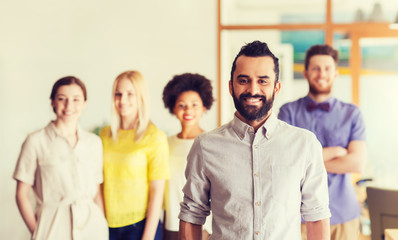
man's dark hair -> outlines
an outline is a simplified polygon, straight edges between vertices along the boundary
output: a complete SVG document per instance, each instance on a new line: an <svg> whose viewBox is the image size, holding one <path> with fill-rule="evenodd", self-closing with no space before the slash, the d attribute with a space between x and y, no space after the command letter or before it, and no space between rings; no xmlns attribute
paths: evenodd
<svg viewBox="0 0 398 240"><path fill-rule="evenodd" d="M305 70L309 69L308 68L311 57L315 55L326 55L331 56L334 60L337 67L339 59L338 52L330 46L326 44L320 45L322 44L317 44L319 45L314 45L309 48L306 53L305 62Z"/></svg>
<svg viewBox="0 0 398 240"><path fill-rule="evenodd" d="M203 106L208 110L210 109L214 100L212 93L212 86L210 80L203 76L199 74L184 73L180 75L176 75L168 82L163 91L163 101L166 108L168 108L170 113L173 114L173 110L175 106L178 96L184 92L189 91L194 91L198 93L203 103Z"/></svg>
<svg viewBox="0 0 398 240"><path fill-rule="evenodd" d="M245 56L252 57L263 57L268 56L272 58L274 63L275 83L278 82L279 78L279 61L277 57L273 54L266 43L257 40L243 46L240 51L236 56L233 62L231 72L230 80L232 83L233 79L233 75L236 68L236 62L238 58L239 57L243 55Z"/></svg>

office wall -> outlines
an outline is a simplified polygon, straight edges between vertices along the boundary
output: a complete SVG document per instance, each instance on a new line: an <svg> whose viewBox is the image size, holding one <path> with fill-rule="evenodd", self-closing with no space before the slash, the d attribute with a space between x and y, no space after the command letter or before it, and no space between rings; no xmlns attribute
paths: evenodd
<svg viewBox="0 0 398 240"><path fill-rule="evenodd" d="M27 134L46 125L54 117L50 105L49 96L52 85L57 79L66 75L74 75L80 78L86 83L88 90L88 105L81 119L81 125L89 130L107 123L109 119L111 86L114 79L120 72L130 69L136 69L142 72L147 80L150 91L152 121L168 135L176 133L179 129L178 121L164 109L161 97L162 90L166 83L173 75L185 72L193 72L202 74L215 81L216 75L216 1L175 0L161 1L152 0L140 1L136 0L94 1L52 1L48 0L22 1L1 0L0 7L0 158L1 163L0 174L0 239L28 239L28 232L18 212L15 202L15 182L12 175L21 145ZM216 126L216 104L215 107L207 112L201 123L203 128L208 131Z"/></svg>

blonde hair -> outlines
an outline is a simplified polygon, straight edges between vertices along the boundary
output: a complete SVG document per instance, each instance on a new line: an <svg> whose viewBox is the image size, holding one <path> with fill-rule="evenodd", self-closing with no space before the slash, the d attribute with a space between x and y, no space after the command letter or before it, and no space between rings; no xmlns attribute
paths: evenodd
<svg viewBox="0 0 398 240"><path fill-rule="evenodd" d="M143 136L148 126L149 122L149 102L148 92L144 77L142 75L139 71L126 71L117 76L113 84L112 96L111 119L111 130L112 138L116 140L118 131L120 128L120 123L121 121L120 116L115 106L115 95L116 87L119 81L125 79L130 80L136 92L138 113L137 117L136 134L135 139L140 140Z"/></svg>

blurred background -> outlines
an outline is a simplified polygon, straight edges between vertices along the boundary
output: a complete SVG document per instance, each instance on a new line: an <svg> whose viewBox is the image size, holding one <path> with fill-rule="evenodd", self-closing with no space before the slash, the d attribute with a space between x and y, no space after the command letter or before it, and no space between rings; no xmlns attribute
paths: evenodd
<svg viewBox="0 0 398 240"><path fill-rule="evenodd" d="M214 106L203 118L201 124L205 130L210 130L232 119L234 107L228 92L228 85L231 63L241 46L254 40L265 40L280 59L282 89L274 109L275 113L283 103L294 100L307 94L308 86L302 76L304 53L312 44L329 43L339 50L341 60L339 66L340 76L334 87L334 95L344 101L357 104L363 113L367 127L368 159L366 171L360 178L371 178L380 185L398 188L398 143L396 139L398 127L395 123L398 116L398 31L394 29L398 8L398 2L386 0L288 0L273 1L269 0L170 0L166 1L156 0L119 0L53 1L47 0L25 1L1 0L0 5L0 151L1 164L0 173L0 210L3 216L0 220L0 239L16 240L27 239L29 235L15 204L15 183L12 176L21 145L27 134L45 126L54 117L49 98L52 85L57 79L67 75L73 75L84 81L88 90L88 104L80 122L84 129L93 130L109 123L112 83L117 75L126 70L140 70L146 78L150 92L152 121L168 135L176 134L180 128L178 121L164 108L161 96L164 86L174 75L186 72L199 73L212 80L216 102Z"/></svg>

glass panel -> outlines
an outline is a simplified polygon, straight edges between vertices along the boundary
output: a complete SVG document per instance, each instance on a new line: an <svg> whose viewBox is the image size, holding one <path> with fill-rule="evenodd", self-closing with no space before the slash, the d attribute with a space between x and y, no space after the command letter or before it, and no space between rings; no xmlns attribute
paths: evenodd
<svg viewBox="0 0 398 240"><path fill-rule="evenodd" d="M398 147L396 138L398 131L398 126L396 122L398 118L398 107L395 106L398 102L398 96L397 92L398 86L398 38L383 39L363 39L360 41L363 58L362 64L363 68L360 83L360 99L361 107L367 128L368 161L369 165L368 172L374 179L374 184L380 186L398 188L398 176L396 172L398 168Z"/></svg>
<svg viewBox="0 0 398 240"><path fill-rule="evenodd" d="M338 79L335 81L333 89L333 95L340 100L347 102L352 102L352 80L351 73L349 65L350 57L351 41L346 34L340 33L335 33L333 37L333 47L337 50L339 54L339 61L338 65L339 75Z"/></svg>
<svg viewBox="0 0 398 240"><path fill-rule="evenodd" d="M384 0L371 1L355 0L345 1L347 0L332 0L332 9L333 17L332 15L333 22L338 23L366 22L393 22L394 18L398 11L398 1Z"/></svg>
<svg viewBox="0 0 398 240"><path fill-rule="evenodd" d="M325 35L323 31L307 30L305 31L281 31L281 43L291 45L293 48L294 70L294 79L304 79L302 72L303 72L304 68L304 62L305 56L307 49L316 44L323 44L324 42Z"/></svg>
<svg viewBox="0 0 398 240"><path fill-rule="evenodd" d="M325 23L325 18L326 0L280 0L276 1L272 0L221 0L222 18L221 22L225 25L254 25L277 24L293 24L316 23Z"/></svg>

